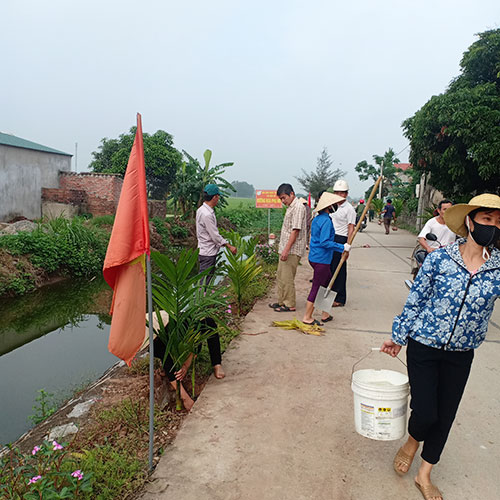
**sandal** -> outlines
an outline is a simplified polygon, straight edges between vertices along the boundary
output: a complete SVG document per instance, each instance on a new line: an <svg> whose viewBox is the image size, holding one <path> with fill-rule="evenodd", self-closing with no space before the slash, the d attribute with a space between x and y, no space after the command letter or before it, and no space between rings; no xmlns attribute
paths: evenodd
<svg viewBox="0 0 500 500"><path fill-rule="evenodd" d="M345 305L345 304L338 302L334 302L333 305L333 307L344 307Z"/></svg>
<svg viewBox="0 0 500 500"><path fill-rule="evenodd" d="M319 326L323 326L324 325L317 320L315 318L311 323L303 321L301 322L304 323L306 325L310 326L315 325Z"/></svg>
<svg viewBox="0 0 500 500"><path fill-rule="evenodd" d="M275 313L276 312L295 312L296 310L297 309L292 309L284 305L274 308Z"/></svg>
<svg viewBox="0 0 500 500"><path fill-rule="evenodd" d="M393 463L393 467L396 473L401 476L405 475L409 470L412 464L414 456L408 455L401 447L394 458ZM408 468L406 471L400 470L400 466L407 466Z"/></svg>
<svg viewBox="0 0 500 500"><path fill-rule="evenodd" d="M418 488L425 500L428 500L432 498L439 498L443 499L442 493L440 491L436 486L431 483L427 485L423 486L421 485L416 481L415 480L415 484L417 488Z"/></svg>
<svg viewBox="0 0 500 500"><path fill-rule="evenodd" d="M322 322L325 323L333 320L333 316L331 315L330 315L325 319L321 319Z"/></svg>
<svg viewBox="0 0 500 500"><path fill-rule="evenodd" d="M276 309L276 308L280 307L280 304L276 302L277 303L268 304L270 308Z"/></svg>

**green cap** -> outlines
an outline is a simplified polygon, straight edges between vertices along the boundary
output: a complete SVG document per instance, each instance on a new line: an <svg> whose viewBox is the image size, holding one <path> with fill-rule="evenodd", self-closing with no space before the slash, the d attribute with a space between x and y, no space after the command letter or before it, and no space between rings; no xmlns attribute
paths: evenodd
<svg viewBox="0 0 500 500"><path fill-rule="evenodd" d="M209 184L205 186L204 191L207 194L211 196L216 195L220 195L220 191L218 186L215 184Z"/></svg>

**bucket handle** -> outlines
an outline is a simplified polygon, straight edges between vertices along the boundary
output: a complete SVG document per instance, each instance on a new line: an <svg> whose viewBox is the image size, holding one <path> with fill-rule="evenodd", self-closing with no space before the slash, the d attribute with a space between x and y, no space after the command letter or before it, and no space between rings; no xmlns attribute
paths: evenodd
<svg viewBox="0 0 500 500"><path fill-rule="evenodd" d="M372 347L371 350L360 359L352 366L351 377L351 383L352 381L355 367L365 359L373 352L380 352L381 349L378 347ZM406 363L397 356L395 357L406 367L407 367Z"/></svg>

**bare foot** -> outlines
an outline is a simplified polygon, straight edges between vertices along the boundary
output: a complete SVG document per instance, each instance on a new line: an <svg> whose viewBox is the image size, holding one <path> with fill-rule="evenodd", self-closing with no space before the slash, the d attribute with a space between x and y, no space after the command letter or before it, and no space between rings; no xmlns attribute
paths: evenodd
<svg viewBox="0 0 500 500"><path fill-rule="evenodd" d="M183 404L185 410L190 411L194 404L194 402L192 398L186 393L185 395L181 395L181 397Z"/></svg>
<svg viewBox="0 0 500 500"><path fill-rule="evenodd" d="M222 379L225 377L225 373L223 370L221 365L220 364L213 366L214 370L214 376L218 379Z"/></svg>

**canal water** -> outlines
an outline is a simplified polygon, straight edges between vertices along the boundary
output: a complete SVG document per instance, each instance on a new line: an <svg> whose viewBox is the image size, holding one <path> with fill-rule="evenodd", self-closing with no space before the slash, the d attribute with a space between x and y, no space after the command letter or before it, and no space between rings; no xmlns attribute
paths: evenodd
<svg viewBox="0 0 500 500"><path fill-rule="evenodd" d="M76 391L96 379L119 359L107 351L110 319L108 313L111 300L111 291L102 279L89 282L64 282L48 286L20 298L0 300L0 445L14 441L33 425L28 417L35 414L33 406L38 404L36 400L41 388L55 396L47 401L58 404L70 397Z"/></svg>

